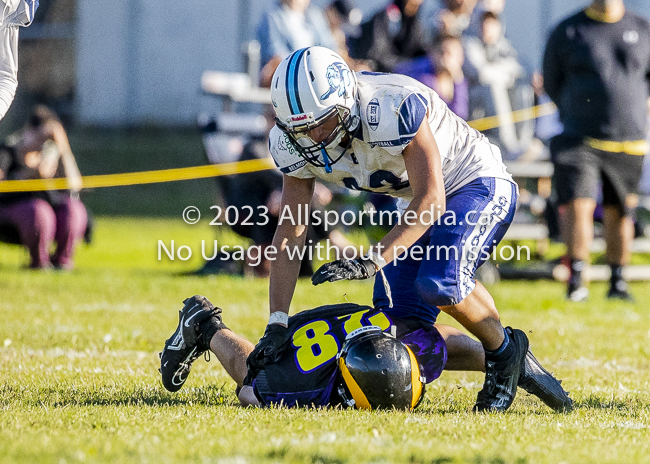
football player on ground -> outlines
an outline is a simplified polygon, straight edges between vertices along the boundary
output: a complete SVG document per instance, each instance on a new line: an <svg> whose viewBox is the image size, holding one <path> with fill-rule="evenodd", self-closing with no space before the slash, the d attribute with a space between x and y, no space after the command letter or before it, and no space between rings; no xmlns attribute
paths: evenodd
<svg viewBox="0 0 650 464"><path fill-rule="evenodd" d="M265 336L251 355L251 363L260 365L289 340L288 313L298 275L299 261L290 259L286 248L304 247L306 226L295 219L309 201L316 178L355 190L362 190L397 197L404 221L397 222L370 254L357 259L340 259L325 265L312 276L313 285L344 279L366 279L376 276L373 300L374 306L393 318L416 318L432 326L441 310L453 317L480 341L485 351L485 382L474 407L474 411L505 411L513 402L528 348L528 338L523 331L502 326L494 301L488 291L473 277L476 271L503 237L514 216L518 189L502 162L499 149L450 110L433 90L406 76L363 72L353 73L336 53L321 46L297 50L280 63L272 80L271 95L276 114L276 126L270 131L270 151L283 176L282 211L289 211L292 220L282 220L277 228L273 243L278 253L270 272L270 317Z"/></svg>
<svg viewBox="0 0 650 464"><path fill-rule="evenodd" d="M228 329L223 322L221 309L213 306L207 298L197 295L185 300L176 330L166 342L161 356L162 383L168 391L177 392L186 381L193 362L209 350L215 354L226 371L237 384L238 397L242 405L267 406L281 404L289 407L352 406L365 409L392 408L411 410L418 404L424 393L424 385L439 377L443 369L481 371L484 365L484 351L481 345L457 329L443 325L429 325L416 318L396 318L382 311L352 303L324 306L296 314L288 319L289 336L286 343L261 367L247 366L247 358L254 348L253 344ZM557 380L545 370L528 349L518 385L538 397L555 411L571 410L572 402Z"/></svg>

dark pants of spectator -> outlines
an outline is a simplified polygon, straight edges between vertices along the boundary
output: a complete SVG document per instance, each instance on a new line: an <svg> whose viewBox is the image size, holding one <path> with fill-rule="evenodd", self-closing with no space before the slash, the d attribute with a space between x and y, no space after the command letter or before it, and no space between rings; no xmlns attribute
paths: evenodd
<svg viewBox="0 0 650 464"><path fill-rule="evenodd" d="M79 199L67 198L53 207L46 201L42 199L29 199L6 205L0 206L0 223L8 223L14 226L18 230L22 244L28 248L31 260L30 268L46 268L52 265L59 268L70 269L74 266L73 257L76 244L83 237L88 218L86 209ZM53 242L57 245L54 255L50 256L50 250Z"/></svg>

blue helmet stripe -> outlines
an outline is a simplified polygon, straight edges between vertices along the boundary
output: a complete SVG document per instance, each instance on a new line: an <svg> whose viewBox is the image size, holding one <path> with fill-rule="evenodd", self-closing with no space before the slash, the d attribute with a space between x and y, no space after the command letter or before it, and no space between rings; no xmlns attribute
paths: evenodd
<svg viewBox="0 0 650 464"><path fill-rule="evenodd" d="M291 114L299 114L303 113L303 110L298 92L298 88L297 84L298 80L299 67L298 66L302 57L307 49L305 48L295 52L290 59L286 76L286 82L287 96L290 108Z"/></svg>

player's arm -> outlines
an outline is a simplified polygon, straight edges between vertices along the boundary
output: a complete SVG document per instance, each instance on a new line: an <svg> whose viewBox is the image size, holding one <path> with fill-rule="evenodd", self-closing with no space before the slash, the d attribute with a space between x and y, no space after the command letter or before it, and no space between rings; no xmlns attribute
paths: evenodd
<svg viewBox="0 0 650 464"><path fill-rule="evenodd" d="M277 253L276 260L271 261L270 270L270 283L269 292L271 313L280 311L288 314L290 304L295 288L301 263L299 259L290 260L288 251L302 248L306 242L307 226L298 222L298 217L304 222L305 205L309 205L314 190L314 179L300 179L284 174L283 179L283 184L280 214L280 219L273 240L273 246Z"/></svg>
<svg viewBox="0 0 650 464"><path fill-rule="evenodd" d="M304 246L307 232L304 210L309 207L314 185L314 179L301 179L284 175L280 217L273 241L273 248L277 251L276 260L271 260L269 297L270 301L270 317L264 335L249 356L247 360L249 372L255 374L268 362L276 362L282 350L290 335L288 328L288 312L298 277L301 263L295 253L293 261L289 256L288 249L300 249ZM303 210L301 215L298 210Z"/></svg>
<svg viewBox="0 0 650 464"><path fill-rule="evenodd" d="M343 259L324 264L312 275L312 284L317 285L326 282L332 282L344 279L351 280L366 279L374 276L379 269L395 259L398 255L403 253L420 238L437 219L445 212L446 202L440 154L426 117L425 117L414 137L402 153L413 194L413 199L402 217L401 223L396 224L374 249L369 256L351 260ZM425 211L434 213L422 215Z"/></svg>
<svg viewBox="0 0 650 464"><path fill-rule="evenodd" d="M245 407L248 406L253 406L257 407L261 405L255 394L252 386L244 385L241 389L238 394L238 398L241 405Z"/></svg>
<svg viewBox="0 0 650 464"><path fill-rule="evenodd" d="M383 259L388 263L394 260L399 252L400 254L416 242L428 229L432 225L431 218L434 222L445 212L446 201L440 154L438 147L426 118L425 117L415 136L403 152L403 156L413 194L413 199L404 213L401 222L395 225L376 247L382 254ZM433 219L429 214L424 215L425 222L422 221L424 211L434 211Z"/></svg>

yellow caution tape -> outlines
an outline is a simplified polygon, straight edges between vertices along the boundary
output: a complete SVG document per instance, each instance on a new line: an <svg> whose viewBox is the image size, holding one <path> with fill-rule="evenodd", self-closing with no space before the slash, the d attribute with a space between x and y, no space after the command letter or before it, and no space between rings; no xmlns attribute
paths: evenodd
<svg viewBox="0 0 650 464"><path fill-rule="evenodd" d="M552 114L556 112L556 107L552 102L540 105L511 112L512 121L516 123L528 120L534 119ZM499 127L501 125L499 116L492 116L478 119L468 122L469 125L476 130L483 131Z"/></svg>
<svg viewBox="0 0 650 464"><path fill-rule="evenodd" d="M276 168L272 158L267 158L212 165L128 173L84 176L82 180L82 188L87 189L93 188L125 186L188 180L254 172ZM9 192L20 192L68 189L67 179L63 178L50 179L16 180L0 181L0 193ZM556 109L554 103L545 104L512 112L512 118L514 123L537 118L554 113ZM475 120L467 123L472 127L480 131L500 127L499 116L492 116Z"/></svg>
<svg viewBox="0 0 650 464"><path fill-rule="evenodd" d="M157 183L205 178L261 171L276 168L272 158L266 158L214 165L210 165L141 172L102 175L84 176L82 180L84 189L92 188L124 186ZM19 192L68 189L67 179L63 178L55 179L14 180L0 182L0 192Z"/></svg>

